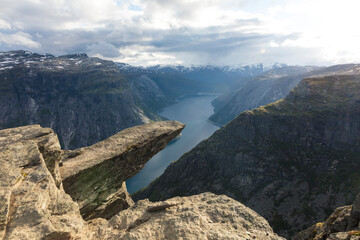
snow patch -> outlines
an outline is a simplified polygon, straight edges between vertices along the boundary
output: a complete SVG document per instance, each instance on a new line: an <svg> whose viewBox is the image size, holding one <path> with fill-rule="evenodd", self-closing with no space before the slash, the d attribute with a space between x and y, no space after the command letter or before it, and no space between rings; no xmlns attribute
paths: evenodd
<svg viewBox="0 0 360 240"><path fill-rule="evenodd" d="M0 71L8 69L12 69L14 67L12 66L7 66L9 67L4 67L0 68Z"/></svg>

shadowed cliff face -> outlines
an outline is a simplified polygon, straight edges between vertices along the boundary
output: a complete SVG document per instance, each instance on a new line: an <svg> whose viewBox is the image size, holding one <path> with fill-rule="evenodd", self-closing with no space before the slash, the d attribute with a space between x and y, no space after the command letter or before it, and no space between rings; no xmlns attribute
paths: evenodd
<svg viewBox="0 0 360 240"><path fill-rule="evenodd" d="M150 156L161 149L183 129L183 124L172 121L143 125L128 129L92 146L72 151L62 151L56 135L53 130L36 125L0 130L0 220L0 239L5 240L16 240L33 239L56 240L141 239L147 240L176 239L248 239L283 240L274 233L266 220L250 209L230 198L209 193L183 198L178 197L162 202L153 203L147 200L141 201L131 207L125 204L133 204L121 180L136 173ZM79 206L65 193L59 171L61 156L64 162L60 169L61 175L65 177L64 186L67 190L67 183L72 179L72 184L82 187L75 197L79 197L80 192L87 196L87 203L94 199L96 189L105 189L109 192L101 192L102 200L95 203L100 207L95 209L91 216L113 217L109 220L98 218L85 222L81 216ZM86 181L80 182L84 172L94 174ZM115 187L119 187L118 191L112 192ZM112 171L104 175L103 171ZM129 207L126 211L123 207Z"/></svg>
<svg viewBox="0 0 360 240"><path fill-rule="evenodd" d="M272 103L285 97L302 79L307 77L328 75L337 74L348 74L348 72L356 68L356 64L350 64L346 65L340 65L328 67L303 66L284 66L280 68L272 69L258 76L245 84L242 88L234 90L229 93L219 97L212 102L215 108L214 113L209 119L214 122L224 125L229 122L241 113L241 112L254 109L261 106Z"/></svg>
<svg viewBox="0 0 360 240"><path fill-rule="evenodd" d="M128 79L122 74L114 63L96 58L89 58L85 55L78 54L55 57L51 55L39 55L21 51L5 53L0 56L0 62L10 62L8 68L0 70L0 128L5 128L37 123L54 129L64 149L71 149L91 145L110 136L123 129L155 120L160 119L154 112L146 107L138 96L132 91ZM160 99L164 100L163 96L159 95ZM150 93L153 89L147 89Z"/></svg>
<svg viewBox="0 0 360 240"><path fill-rule="evenodd" d="M330 240L356 240L360 239L360 194L358 194L355 200L352 205L348 206L343 206L336 209L334 211L326 220L327 221L317 223L307 229L302 231L295 236L292 240L311 240L315 239Z"/></svg>
<svg viewBox="0 0 360 240"><path fill-rule="evenodd" d="M85 54L74 54L56 57L49 54L42 55L23 51L0 52L0 129L31 124L39 124L43 126L52 128L58 134L61 145L65 149L72 149L91 145L108 137L126 128L161 119L155 112L173 102L181 96L206 92L219 92L230 86L245 82L263 71L262 65L233 68L204 66L198 67L156 67L142 68L89 57Z"/></svg>
<svg viewBox="0 0 360 240"><path fill-rule="evenodd" d="M284 99L273 104L240 114L237 118L168 167L163 175L142 192L134 195L135 200L147 197L153 200L164 199L174 196L195 194L207 191L225 194L243 202L269 220L275 231L288 236L313 223L324 219L335 207L351 203L360 188L360 86L359 68L355 67L338 75L309 78L305 79Z"/></svg>

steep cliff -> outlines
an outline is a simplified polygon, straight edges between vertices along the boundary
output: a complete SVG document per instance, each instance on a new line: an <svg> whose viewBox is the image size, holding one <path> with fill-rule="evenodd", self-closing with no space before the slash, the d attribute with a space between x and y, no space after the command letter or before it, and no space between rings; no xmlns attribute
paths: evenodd
<svg viewBox="0 0 360 240"><path fill-rule="evenodd" d="M162 149L182 131L185 125L175 121L162 121L133 127L124 130L114 135L109 138L91 146L69 151L62 158L62 164L60 171L63 182L64 190L71 195L72 199L79 203L81 213L85 220L98 217L109 218L118 212L130 206L132 204L122 200L128 198L126 187L124 182L133 176L141 170L149 159Z"/></svg>
<svg viewBox="0 0 360 240"><path fill-rule="evenodd" d="M343 206L336 209L329 217L325 222L320 222L301 232L296 235L292 240L360 240L360 194L358 194L355 200L352 205L348 206Z"/></svg>
<svg viewBox="0 0 360 240"><path fill-rule="evenodd" d="M116 239L247 239L283 240L272 231L267 221L255 212L236 201L225 196L219 196L209 193L183 198L178 197L162 202L153 203L146 200L140 201L133 206L117 214L109 220L102 218L97 218L87 222L82 219L79 207L63 189L61 175L65 176L65 183L72 176L80 176L83 171L98 169L108 171L103 165L111 161L114 169L121 165L121 173L125 176L132 175L143 163L144 155L151 154L160 149L183 128L182 124L175 122L161 122L154 124L142 125L122 132L104 141L87 148L70 151L61 151L59 142L53 130L36 125L0 130L0 214L0 239L5 240L62 240L77 239L81 240ZM109 186L108 182L117 178L114 174L111 178L100 179L93 176L99 183L98 187ZM81 187L89 190L84 181ZM88 181L89 186L94 187L93 182ZM61 167L61 159L66 160ZM83 192L91 195L93 191ZM80 179L73 179L74 184ZM127 194L126 190L122 189L122 193ZM120 154L126 158L119 158Z"/></svg>
<svg viewBox="0 0 360 240"><path fill-rule="evenodd" d="M62 190L59 169L59 163L61 155L61 150L59 142L56 135L51 129L43 128L36 125L10 129L0 130L0 160L1 164L0 173L0 239L69 239L69 232L79 232L86 224L81 217L78 205Z"/></svg>
<svg viewBox="0 0 360 240"><path fill-rule="evenodd" d="M214 122L219 124L224 125L233 119L243 111L250 110L276 101L283 98L307 75L306 73L316 70L319 67L309 66L282 66L282 67L271 69L248 82L240 88L229 92L224 95L219 97L213 101L214 113L209 119Z"/></svg>
<svg viewBox="0 0 360 240"><path fill-rule="evenodd" d="M214 109L214 114L209 119L217 124L224 125L233 119L242 112L247 110L251 110L256 108L276 101L285 97L303 78L307 77L329 75L346 73L357 67L355 64L348 64L344 65L337 65L329 67L301 66L284 66L271 69L249 81L244 86L220 96L212 102Z"/></svg>
<svg viewBox="0 0 360 240"><path fill-rule="evenodd" d="M135 200L148 197L152 200L165 199L174 196L190 195L208 191L225 194L242 202L266 218L278 233L289 236L315 222L322 221L334 208L351 202L359 191L360 181L360 65L355 65L347 70L342 69L330 76L322 76L304 79L284 100L250 111L246 111L168 167L164 174L143 191L134 195Z"/></svg>
<svg viewBox="0 0 360 240"><path fill-rule="evenodd" d="M218 92L237 84L244 83L263 71L262 65L240 67L236 68L207 66L189 67L178 66L174 67L167 67L159 66L143 68L89 57L85 54L74 54L56 57L49 54L42 55L25 51L0 52L0 129L19 126L27 124L39 124L54 129L58 135L61 145L66 149L72 149L91 145L108 137L123 129L156 120L162 119L155 113L161 108L175 101L181 96L208 92Z"/></svg>
<svg viewBox="0 0 360 240"><path fill-rule="evenodd" d="M0 129L30 124L40 124L44 126L53 128L58 135L62 146L66 149L72 149L93 144L108 137L125 128L160 119L155 112L146 106L132 89L129 80L124 76L113 62L88 57L84 54L76 54L57 57L50 55L41 55L23 51L0 53ZM147 92L152 92L152 88L147 88ZM160 95L159 97L163 102L165 98Z"/></svg>

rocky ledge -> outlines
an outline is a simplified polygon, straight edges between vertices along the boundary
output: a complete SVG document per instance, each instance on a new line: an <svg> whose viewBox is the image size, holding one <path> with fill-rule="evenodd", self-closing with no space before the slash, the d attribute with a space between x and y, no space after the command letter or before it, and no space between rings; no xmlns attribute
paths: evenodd
<svg viewBox="0 0 360 240"><path fill-rule="evenodd" d="M121 210L125 209L132 205L133 203L126 190L125 181L133 176L142 169L147 161L158 152L166 147L167 143L179 135L185 125L176 121L164 121L162 122L155 122L126 129L116 134L105 140L88 147L81 148L71 151L66 151L62 158L62 166L60 170L65 191L79 204L82 216L87 220L97 217L109 218Z"/></svg>
<svg viewBox="0 0 360 240"><path fill-rule="evenodd" d="M320 222L314 225L307 229L302 231L295 236L292 240L356 240L360 240L360 194L358 194L353 204L349 206L345 206L337 208L325 222Z"/></svg>
<svg viewBox="0 0 360 240"><path fill-rule="evenodd" d="M74 238L77 239L135 239L140 240L157 239L196 239L200 240L205 239L230 239L234 240L255 239L269 239L273 240L278 239L283 239L275 234L266 220L255 212L236 201L224 195L219 196L211 193L201 193L203 194L187 197L176 197L162 202L152 203L148 199L139 201L132 207L121 212L108 221L98 218L89 222L87 227Z"/></svg>
<svg viewBox="0 0 360 240"><path fill-rule="evenodd" d="M161 202L153 203L146 199L134 204L126 190L124 181L138 172L149 158L164 147L170 141L180 133L184 125L174 120L143 125L128 129L92 146L71 151L62 151L57 136L51 129L34 125L2 130L0 132L0 215L0 240L28 239L57 240L82 239L220 239L282 239L275 234L265 219L240 203L228 197L206 193L189 197L177 197Z"/></svg>

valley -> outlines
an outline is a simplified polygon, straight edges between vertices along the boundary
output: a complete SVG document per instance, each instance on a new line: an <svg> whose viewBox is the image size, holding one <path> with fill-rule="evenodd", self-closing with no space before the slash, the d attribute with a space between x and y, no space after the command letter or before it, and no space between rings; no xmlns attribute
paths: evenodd
<svg viewBox="0 0 360 240"><path fill-rule="evenodd" d="M261 64L242 67L190 66L164 66L138 67L90 57L85 54L71 54L57 57L50 54L38 54L25 51L12 51L0 53L0 129L4 129L4 144L8 144L8 137L24 155L28 150L20 145L31 137L29 144L34 144L42 156L37 161L45 160L56 187L62 187L79 205L79 213L85 221L99 217L107 219L118 216L118 212L136 208L134 201L161 201L180 196L206 199L217 198L206 193L222 194L245 204L266 219L277 234L285 237L308 236L307 232L296 233L308 227L331 234L327 229L311 226L314 222L323 221L337 207L352 203L359 190L360 169L359 130L359 79L360 67L356 64L337 65L328 67L275 65L265 69ZM37 139L43 139L39 132L51 133L51 138L43 142ZM16 140L22 133L25 140ZM162 120L175 120L180 122L162 122ZM4 148L4 153L11 153L10 149ZM164 202L165 208L174 206ZM229 201L222 197L216 201ZM348 208L343 214L351 214ZM188 201L183 198L175 201ZM260 231L254 235L265 234Z"/></svg>
<svg viewBox="0 0 360 240"><path fill-rule="evenodd" d="M177 0L173 1L155 0L80 0L0 0L0 240L360 240L360 28L360 0L273 0Z"/></svg>
<svg viewBox="0 0 360 240"><path fill-rule="evenodd" d="M177 160L185 153L189 151L198 144L198 143L207 138L215 131L220 128L212 123L207 119L213 112L213 107L211 106L211 102L217 95L200 95L198 96L193 96L181 98L177 103L170 105L158 112L159 115L170 120L177 120L187 125L182 132L181 137L168 145L165 149L160 152L148 161L143 169L136 175L126 182L129 194L131 194L146 186L151 182L161 175L168 165L172 162Z"/></svg>

